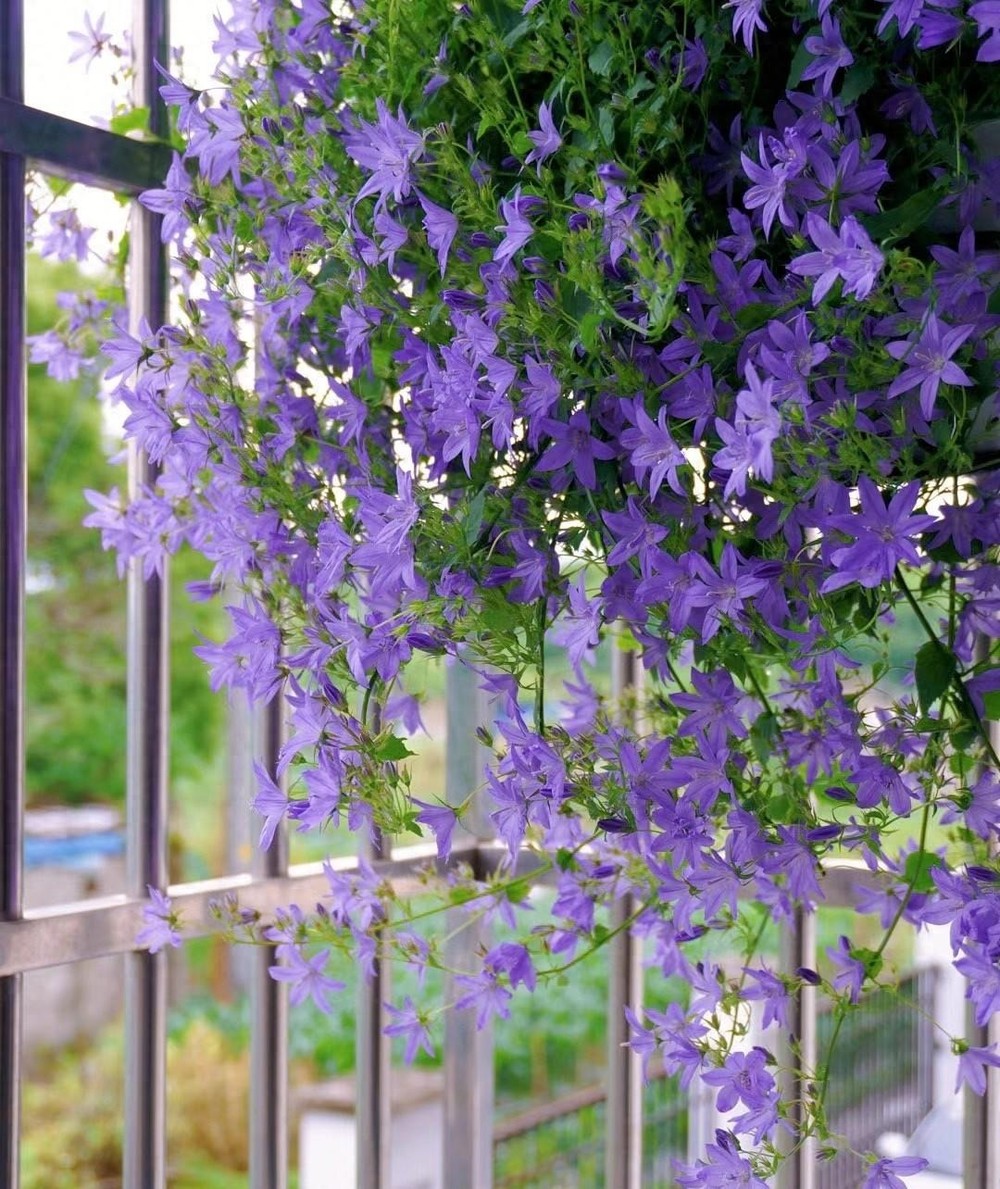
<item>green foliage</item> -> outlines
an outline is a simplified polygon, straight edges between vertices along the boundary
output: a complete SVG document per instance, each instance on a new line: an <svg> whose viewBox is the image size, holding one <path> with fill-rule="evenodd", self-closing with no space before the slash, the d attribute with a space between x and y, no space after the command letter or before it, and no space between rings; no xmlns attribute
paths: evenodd
<svg viewBox="0 0 1000 1189"><path fill-rule="evenodd" d="M123 1087L123 1037L120 1025L107 1029L88 1050L66 1052L23 1086L22 1189L104 1189L120 1182L122 1153ZM167 1121L169 1158L168 1185L174 1189L233 1189L247 1182L249 1063L245 1047L233 1044L231 1036L201 1017L170 1038L167 1063L171 1090Z"/></svg>
<svg viewBox="0 0 1000 1189"><path fill-rule="evenodd" d="M125 586L117 574L113 556L103 551L98 533L81 525L90 508L82 492L88 488L102 491L124 483L124 473L107 456L117 446L107 431L95 379L88 375L71 384L50 379L43 365L28 366L29 425L27 455L29 523L28 542L29 594L26 601L26 755L28 799L32 804L123 800L125 784ZM221 723L220 701L211 694L202 663L190 653L197 633L211 634L220 614L216 607L190 603L183 584L205 576L205 563L188 552L178 555L172 570L171 729L172 776L198 773L217 745ZM29 334L41 333L55 323L57 293L81 288L82 277L72 264L52 265L32 257L29 262L27 321Z"/></svg>

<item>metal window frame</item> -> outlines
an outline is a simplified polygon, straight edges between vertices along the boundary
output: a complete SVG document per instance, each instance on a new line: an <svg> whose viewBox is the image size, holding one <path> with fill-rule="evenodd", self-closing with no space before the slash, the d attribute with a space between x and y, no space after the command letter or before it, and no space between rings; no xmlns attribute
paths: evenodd
<svg viewBox="0 0 1000 1189"><path fill-rule="evenodd" d="M24 183L29 161L49 172L132 196L160 183L171 160L166 145L136 141L24 105L24 0L0 0L0 1186L17 1189L19 1175L22 973L118 953L126 960L126 1104L123 1173L124 1189L164 1189L166 1173L166 960L136 949L147 885L166 887L168 644L166 581L130 570L128 590L127 893L120 896L25 912L23 907L24 703L23 627L26 525L25 436L26 432ZM270 951L260 948L251 961L251 1189L283 1189L287 1182L287 1006L284 991L269 975ZM474 1031L468 1014L449 1013L444 1054L446 1189L488 1189L491 1183L493 1086L491 1035ZM607 1189L637 1189L642 1167L641 1089L636 1058L627 1048L622 1008L641 1006L639 946L625 931L609 947ZM168 888L192 938L220 928L212 906L230 894L264 914L295 900L316 901L328 888L321 864L287 867L287 848L281 843L254 859L252 872ZM380 1024L386 977L380 973L360 994L358 1016L358 1189L388 1187L389 1051ZM156 327L167 318L167 261L157 215L135 205L130 262L130 319L134 330L143 317ZM483 710L472 673L456 667L448 677L447 798L457 805L478 782L477 717ZM165 135L168 117L159 95L155 62L167 60L168 0L132 0L137 103L149 108L153 135ZM990 1070L990 1096L967 1115L967 1133L978 1158L971 1183L980 1189L999 1182L997 1107L998 1071ZM412 847L394 854L376 845L369 855L382 877L403 883L435 861L433 847ZM484 817L454 852L452 860L484 873L499 866L507 852L491 841ZM788 971L815 964L815 939L806 917L786 932L783 966ZM796 1029L807 1068L815 1066L815 995L807 989L796 1008ZM852 905L851 890L871 875L847 863L826 874L827 903ZM280 711L277 699L255 732L263 762L274 765L280 741ZM801 1146L782 1177L790 1189L811 1189L815 1157L808 1144ZM448 944L454 965L470 963L483 936L466 928ZM156 477L148 461L133 451L129 486L133 490ZM631 657L616 661L616 686L622 692L637 680ZM335 870L351 871L356 860L335 861Z"/></svg>

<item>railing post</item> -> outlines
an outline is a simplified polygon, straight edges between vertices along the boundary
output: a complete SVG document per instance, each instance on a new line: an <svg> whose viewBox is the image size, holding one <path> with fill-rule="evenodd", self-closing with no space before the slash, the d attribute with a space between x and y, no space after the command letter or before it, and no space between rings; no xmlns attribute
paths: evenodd
<svg viewBox="0 0 1000 1189"><path fill-rule="evenodd" d="M391 997L389 966L378 951L373 962L373 973L370 979L359 977L356 1028L356 1117L357 1155L356 1180L357 1189L390 1189L391 1069L391 1052L389 1039L384 1035L385 1015L384 1003ZM371 862L391 857L391 842L377 827L362 845L362 854ZM373 730L378 731L381 725L380 707L376 704L373 710Z"/></svg>
<svg viewBox="0 0 1000 1189"><path fill-rule="evenodd" d="M287 986L271 978L269 968L275 961L273 946L253 947L249 957L250 1001L250 1126L249 1179L250 1189L285 1189L288 1177L288 1117L287 1064L288 1009ZM284 696L280 689L270 703L250 716L250 734L256 736L254 749L266 769L278 780L277 765L283 730ZM283 826L277 832L267 851L255 846L252 862L252 875L261 879L285 875L288 865L287 835Z"/></svg>
<svg viewBox="0 0 1000 1189"><path fill-rule="evenodd" d="M168 605L166 576L143 578L141 563L131 562L128 578L127 681L127 890L130 897L145 898L147 885L162 888L167 885L168 725ZM123 1182L126 1189L163 1189L166 1173L166 955L135 952L125 956L125 1101ZM136 334L143 318L155 329L166 320L167 259L160 239L160 217L136 204L133 210L129 287L131 329ZM168 130L166 111L159 96L155 63L168 60L167 0L133 0L133 32L136 105L149 108L151 132L166 137ZM155 480L155 469L135 448L129 455L129 489L132 496Z"/></svg>
<svg viewBox="0 0 1000 1189"><path fill-rule="evenodd" d="M24 680L23 629L26 552L26 459L25 278L25 159L0 152L0 434L0 920L14 920L21 916L23 905L23 820L24 786L23 701ZM22 975L13 973L0 980L0 1184L15 1189L19 1183L19 1151ZM7 0L0 4L0 97L23 101L23 0Z"/></svg>
<svg viewBox="0 0 1000 1189"><path fill-rule="evenodd" d="M476 1029L474 1013L449 1010L445 1015L444 1064L444 1189L488 1189L492 1186L494 1086L492 1026ZM449 804L460 805L481 783L486 752L475 734L486 718L486 700L479 688L479 678L473 670L456 660L448 668L446 680L447 715L446 738L446 797ZM488 930L459 909L447 912L445 922L448 939L444 959L449 970L473 970L478 948L487 944ZM465 832L483 840L492 834L485 807L477 801L462 815ZM455 999L455 990L449 978L445 993L447 1003Z"/></svg>
<svg viewBox="0 0 1000 1189"><path fill-rule="evenodd" d="M816 989L805 983L789 1003L788 1026L779 1033L776 1057L781 1074L779 1080L783 1100L791 1104L790 1120L795 1131L789 1139L796 1149L782 1164L778 1180L778 1189L816 1189L816 1147L812 1138L802 1140L798 1132L802 1122L801 1104L808 1095L808 1083L817 1073ZM815 968L816 958L815 915L796 905L791 919L782 927L780 964L782 973L792 976L800 968Z"/></svg>
<svg viewBox="0 0 1000 1189"><path fill-rule="evenodd" d="M986 1094L978 1096L966 1085L963 1092L963 1176L965 1189L995 1189L1000 1183L1000 1070L987 1066ZM971 1046L984 1047L1000 1043L1000 1019L995 1013L985 1027L976 1024L973 1005L966 1004L966 1039ZM994 749L1000 749L1000 724L990 721L987 728ZM978 659L988 656L989 641L981 636L977 643ZM994 841L991 845L992 855L997 856L1000 852Z"/></svg>
<svg viewBox="0 0 1000 1189"><path fill-rule="evenodd" d="M609 929L621 929L609 943L608 954L609 969L607 1038L608 1092L606 1108L605 1185L608 1189L640 1189L642 1180L642 1159L643 1092L640 1059L627 1045L629 1034L624 1012L627 1006L638 1014L642 1003L642 972L640 943L624 925L634 910L633 897L623 896L616 901L610 913ZM612 655L612 675L613 697L619 703L638 689L639 677L636 654L616 648Z"/></svg>
<svg viewBox="0 0 1000 1189"><path fill-rule="evenodd" d="M391 1092L390 1045L384 1033L385 1013L383 1005L390 995L389 971L380 954L373 961L374 970L370 980L359 975L356 1029L356 1075L357 1189L390 1189L390 1164ZM390 846L378 830L364 853L369 860L377 860L390 857Z"/></svg>

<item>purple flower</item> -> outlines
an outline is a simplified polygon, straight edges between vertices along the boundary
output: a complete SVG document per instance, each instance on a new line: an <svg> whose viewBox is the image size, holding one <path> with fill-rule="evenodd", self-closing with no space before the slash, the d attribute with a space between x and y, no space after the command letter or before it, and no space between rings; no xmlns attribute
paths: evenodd
<svg viewBox="0 0 1000 1189"><path fill-rule="evenodd" d="M955 967L968 981L967 997L973 1002L976 1024L984 1028L993 1015L1000 1010L1000 969L994 956L979 945L966 942L964 956L953 963ZM996 919L997 909L991 905L991 911L985 915L985 920Z"/></svg>
<svg viewBox="0 0 1000 1189"><path fill-rule="evenodd" d="M721 470L730 472L724 488L723 498L727 500L734 494L740 497L745 495L750 472L753 466L753 449L746 422L738 419L734 426L721 419L716 419L715 426L717 433L724 443L722 448L713 455L712 462Z"/></svg>
<svg viewBox="0 0 1000 1189"><path fill-rule="evenodd" d="M655 1053L657 1046L656 1036L653 1030L644 1026L631 1008L626 1006L624 1012L630 1031L628 1046L633 1052L640 1056L644 1083L648 1082L648 1068L650 1059Z"/></svg>
<svg viewBox="0 0 1000 1189"><path fill-rule="evenodd" d="M890 384L887 395L894 398L919 386L921 411L928 420L932 415L940 384L945 383L968 388L974 383L968 376L951 358L976 327L967 324L949 328L940 322L934 313L929 313L917 341L901 340L888 343L886 349L893 358L903 361L906 366L899 376Z"/></svg>
<svg viewBox="0 0 1000 1189"><path fill-rule="evenodd" d="M997 1053L995 1044L984 1047L966 1046L964 1042L957 1042L961 1046L958 1055L958 1064L955 1088L956 1094L965 1083L978 1095L984 1095L987 1087L987 1066L1000 1067L1000 1054Z"/></svg>
<svg viewBox="0 0 1000 1189"><path fill-rule="evenodd" d="M732 30L734 37L742 35L747 52L752 54L754 34L757 29L765 33L768 29L761 17L761 11L763 7L763 0L728 0L723 5L723 9L733 9L733 17Z"/></svg>
<svg viewBox="0 0 1000 1189"><path fill-rule="evenodd" d="M1000 253L976 251L974 228L970 226L964 229L960 237L957 251L942 245L935 245L930 250L932 256L939 266L934 279L943 304L955 306L975 296L991 292L991 283L1000 269Z"/></svg>
<svg viewBox="0 0 1000 1189"><path fill-rule="evenodd" d="M159 953L167 944L177 949L181 944L181 936L178 928L179 920L177 915L171 910L171 899L152 886L146 886L152 904L143 906L142 913L144 926L136 936L137 944L145 946L151 954Z"/></svg>
<svg viewBox="0 0 1000 1189"><path fill-rule="evenodd" d="M840 936L837 947L830 947L825 951L835 965L836 972L832 980L833 985L839 990L848 992L851 1003L857 1004L866 975L865 963L855 957L848 937Z"/></svg>
<svg viewBox="0 0 1000 1189"><path fill-rule="evenodd" d="M910 1175L918 1172L927 1167L928 1161L921 1157L906 1156L891 1159L885 1158L876 1161L868 1170L861 1189L907 1189L907 1187L897 1174Z"/></svg>
<svg viewBox="0 0 1000 1189"><path fill-rule="evenodd" d="M67 60L72 63L86 55L87 59L86 65L88 69L90 64L101 55L106 46L111 43L111 35L104 32L105 13L100 14L95 25L92 21L89 13L84 13L85 32L71 32L67 35L77 46Z"/></svg>
<svg viewBox="0 0 1000 1189"><path fill-rule="evenodd" d="M505 974L512 988L522 985L530 991L535 991L537 979L530 953L524 945L508 942L502 942L487 953L483 960L484 967L498 974Z"/></svg>
<svg viewBox="0 0 1000 1189"><path fill-rule="evenodd" d="M731 735L737 738L747 738L747 728L744 724L741 709L745 699L743 693L737 688L728 672L719 670L704 674L692 669L691 680L695 692L674 694L671 700L682 709L688 712L678 731L680 736L704 734L714 748L724 747Z"/></svg>
<svg viewBox="0 0 1000 1189"><path fill-rule="evenodd" d="M686 493L677 473L677 468L686 464L686 458L671 436L666 423L667 409L661 406L656 423L652 421L639 400L634 407L635 428L625 430L620 437L622 446L630 452L630 457L638 482L644 482L648 471L648 485L650 500L655 499L664 478L675 493L684 497Z"/></svg>
<svg viewBox="0 0 1000 1189"><path fill-rule="evenodd" d="M369 261L366 254L366 262L372 263L383 260L387 263L388 269L394 271L396 253L407 244L409 236L408 229L391 217L385 208L380 208L375 211L374 224L374 229L379 238L378 253L374 261Z"/></svg>
<svg viewBox="0 0 1000 1189"><path fill-rule="evenodd" d="M882 104L880 111L890 119L899 119L908 118L912 131L918 134L925 132L935 136L937 132L930 107L918 88L912 85L904 85Z"/></svg>
<svg viewBox="0 0 1000 1189"><path fill-rule="evenodd" d="M886 3L890 5L879 21L876 31L879 35L884 33L893 19L897 21L899 37L904 37L914 28L924 7L925 0L879 0L880 3Z"/></svg>
<svg viewBox="0 0 1000 1189"><path fill-rule="evenodd" d="M784 227L794 229L797 222L786 204L786 192L789 176L787 164L781 161L771 164L768 159L762 134L758 140L759 165L745 153L741 153L741 160L744 172L753 183L745 193L743 203L747 210L762 208L762 223L765 235L768 238L776 215Z"/></svg>
<svg viewBox="0 0 1000 1189"><path fill-rule="evenodd" d="M713 637L727 620L738 626L743 623L743 611L746 603L766 591L768 584L766 579L754 573L734 547L727 543L723 549L718 572L702 557L696 557L694 563L695 570L702 582L702 589L694 598L695 605L705 606L706 611L702 629L702 641L706 642Z"/></svg>
<svg viewBox="0 0 1000 1189"><path fill-rule="evenodd" d="M843 41L839 23L835 17L826 14L822 19L821 35L805 38L805 48L814 57L802 74L802 80L819 79L820 94L828 96L832 93L833 79L838 69L847 69L854 61L854 57Z"/></svg>
<svg viewBox="0 0 1000 1189"><path fill-rule="evenodd" d="M411 193L413 168L424 154L424 137L410 128L401 107L396 117L391 114L381 98L376 103L377 117L376 125L359 120L356 128L346 136L344 142L346 151L370 175L355 197L355 204L371 194L377 195L376 205L382 206L390 196L399 204Z"/></svg>
<svg viewBox="0 0 1000 1189"><path fill-rule="evenodd" d="M524 160L527 165L537 161L537 170L540 176L541 163L548 157L555 153L562 145L562 140L553 122L551 111L551 105L542 102L539 107L539 131L528 131L528 136L535 148L530 151Z"/></svg>
<svg viewBox="0 0 1000 1189"><path fill-rule="evenodd" d="M413 797L413 804L419 807L420 811L416 816L417 822L430 828L435 837L439 859L446 862L451 852L453 831L458 819L458 812L454 807L446 805L433 805Z"/></svg>
<svg viewBox="0 0 1000 1189"><path fill-rule="evenodd" d="M191 182L179 155L175 152L162 189L149 189L140 195L138 200L142 206L164 216L161 231L161 239L165 243L180 237L188 223L188 204L192 197Z"/></svg>
<svg viewBox="0 0 1000 1189"><path fill-rule="evenodd" d="M602 237L608 249L610 263L614 267L628 248L633 232L636 216L640 208L640 200L636 197L628 198L620 185L606 184L604 199L597 198L591 195L579 194L574 195L573 203L584 211L589 211L602 218ZM569 220L570 229L578 229L586 225L586 215L574 215ZM599 166L598 173L604 168Z"/></svg>
<svg viewBox="0 0 1000 1189"><path fill-rule="evenodd" d="M979 0L968 8L966 15L977 22L977 36L986 38L977 51L977 61L992 62L1000 61L1000 0Z"/></svg>
<svg viewBox="0 0 1000 1189"><path fill-rule="evenodd" d="M581 572L569 588L569 614L560 618L556 626L555 641L565 648L575 670L584 662L591 659L595 648L599 645L602 622L603 600L588 597L585 587L585 575Z"/></svg>
<svg viewBox="0 0 1000 1189"><path fill-rule="evenodd" d="M615 457L615 450L611 445L591 436L591 420L582 408L572 415L568 423L549 418L542 421L542 429L553 441L537 464L538 471L550 471L569 466L582 486L593 491L597 486L595 460L607 460Z"/></svg>
<svg viewBox="0 0 1000 1189"><path fill-rule="evenodd" d="M742 1155L734 1139L724 1132L716 1131L717 1144L707 1144L706 1151L707 1160L700 1160L694 1165L677 1164L677 1184L685 1189L767 1189L767 1183L756 1176L749 1160Z"/></svg>
<svg viewBox="0 0 1000 1189"><path fill-rule="evenodd" d="M963 810L952 804L941 817L942 824L949 824L963 819L968 829L983 839L988 839L991 833L1000 834L1000 779L993 771L985 771L968 792L968 801Z"/></svg>
<svg viewBox="0 0 1000 1189"><path fill-rule="evenodd" d="M862 809L886 805L896 814L905 815L911 810L913 794L895 767L874 756L862 756L850 770L850 778L857 786L857 803Z"/></svg>
<svg viewBox="0 0 1000 1189"><path fill-rule="evenodd" d="M543 201L535 196L522 196L517 186L512 197L501 201L500 214L504 222L496 226L495 230L502 232L504 237L494 253L493 259L501 266L510 262L517 251L524 247L535 231L525 214Z"/></svg>
<svg viewBox="0 0 1000 1189"><path fill-rule="evenodd" d="M911 537L936 525L935 519L929 515L913 514L914 505L920 494L920 483L915 481L901 488L892 498L887 507L882 495L871 479L864 475L859 478L858 487L861 499L861 509L855 514L829 516L826 521L827 525L856 537L856 543L833 551L829 558L839 572L824 580L821 590L824 594L856 581L864 587L872 588L892 579L896 565L902 562L918 565L921 560Z"/></svg>
<svg viewBox="0 0 1000 1189"><path fill-rule="evenodd" d="M746 973L758 985L744 987L742 994L743 998L749 1001L762 1001L764 1005L761 1026L766 1029L771 1023L776 1023L781 1027L787 1027L788 1021L787 1014L790 1003L790 997L784 982L776 975L765 968L757 969L746 968Z"/></svg>
<svg viewBox="0 0 1000 1189"><path fill-rule="evenodd" d="M436 252L441 275L444 276L448 255L458 229L458 220L454 214L433 203L420 193L419 200L424 213L423 225L426 231L430 247Z"/></svg>
<svg viewBox="0 0 1000 1189"><path fill-rule="evenodd" d="M211 186L219 186L229 173L234 182L239 184L239 165L240 151L245 131L241 111L230 107L220 107L207 110L205 126L196 131L189 143L187 155L199 158L199 170Z"/></svg>
<svg viewBox="0 0 1000 1189"><path fill-rule="evenodd" d="M43 256L54 256L61 261L86 261L89 250L89 241L94 232L93 228L84 227L80 222L77 212L72 207L50 213L48 231L38 239L39 252Z"/></svg>
<svg viewBox="0 0 1000 1189"><path fill-rule="evenodd" d="M625 511L619 512L604 511L601 517L612 533L616 542L607 557L608 564L612 566L620 565L638 554L640 559L640 568L644 578L650 574L654 548L667 534L667 528L648 519L639 508L634 497L628 496Z"/></svg>
<svg viewBox="0 0 1000 1189"><path fill-rule="evenodd" d="M709 1070L702 1074L702 1080L705 1084L719 1087L716 1105L719 1112L728 1112L740 1102L754 1110L771 1103L776 1099L776 1085L774 1077L766 1070L767 1054L762 1048L755 1047L748 1053L734 1052L729 1054L721 1068Z"/></svg>
<svg viewBox="0 0 1000 1189"><path fill-rule="evenodd" d="M290 1001L294 1007L310 998L321 1011L327 1014L333 1009L328 997L330 993L344 989L345 984L324 974L329 957L329 950L324 948L309 959L305 958L298 946L289 944L281 947L282 963L270 966L269 972L274 980L291 984Z"/></svg>
<svg viewBox="0 0 1000 1189"><path fill-rule="evenodd" d="M681 82L685 89L695 92L701 87L709 68L709 59L705 44L701 37L696 37L693 41L684 38L682 49L673 56L671 64L674 70L682 72Z"/></svg>
<svg viewBox="0 0 1000 1189"><path fill-rule="evenodd" d="M475 1007L477 1012L477 1029L481 1030L494 1015L505 1020L510 1014L509 1003L512 997L510 990L500 984L497 973L492 970L485 970L474 976L458 975L455 979L456 985L466 988L466 992L457 999L455 1007L459 1010Z"/></svg>
<svg viewBox="0 0 1000 1189"><path fill-rule="evenodd" d="M263 849L268 849L271 845L278 829L288 812L290 803L288 798L258 761L254 766L259 789L253 803L253 810L265 818L259 838L259 846Z"/></svg>
<svg viewBox="0 0 1000 1189"><path fill-rule="evenodd" d="M401 1009L397 1008L388 1003L384 1005L394 1020L384 1028L384 1035L406 1037L405 1060L407 1064L411 1064L421 1048L428 1056L434 1057L434 1048L431 1040L426 1018L416 1008L411 997L407 996Z"/></svg>
<svg viewBox="0 0 1000 1189"><path fill-rule="evenodd" d="M965 27L965 22L961 17L932 9L922 13L918 20L919 36L916 42L919 48L925 50L957 41L961 36Z"/></svg>
<svg viewBox="0 0 1000 1189"><path fill-rule="evenodd" d="M40 334L28 336L30 352L29 358L32 363L42 363L46 365L48 375L57 380L64 382L78 379L83 361L83 355L62 338L54 329Z"/></svg>
<svg viewBox="0 0 1000 1189"><path fill-rule="evenodd" d="M790 270L800 276L817 276L811 296L814 305L819 303L839 278L844 282L844 293L853 295L861 301L868 296L875 284L885 260L863 228L853 216L846 216L837 232L819 215L811 211L806 214L805 224L807 232L818 250L796 258L791 263Z"/></svg>

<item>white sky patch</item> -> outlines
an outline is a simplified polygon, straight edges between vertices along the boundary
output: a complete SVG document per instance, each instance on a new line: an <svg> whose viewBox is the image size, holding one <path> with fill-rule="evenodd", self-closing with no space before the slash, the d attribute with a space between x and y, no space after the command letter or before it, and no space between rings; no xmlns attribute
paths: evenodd
<svg viewBox="0 0 1000 1189"><path fill-rule="evenodd" d="M115 103L127 97L127 87L113 82L114 71L123 63L106 50L88 65L86 57L68 62L77 45L68 34L86 31L84 16L88 13L95 28L104 13L103 31L119 46L131 23L132 0L98 0L89 4L84 0L33 0L25 5L25 100L28 105L81 122L106 127ZM213 15L226 8L206 0L172 0L170 42L172 48L182 47L183 78L196 88L212 87L216 56L211 47L217 34ZM74 186L69 200L78 211L82 224L99 229L92 241L95 248L103 251L109 231L118 236L125 228L128 208L118 204L112 196L96 187ZM95 257L86 270L98 272L101 266ZM174 62L167 67L176 74Z"/></svg>

